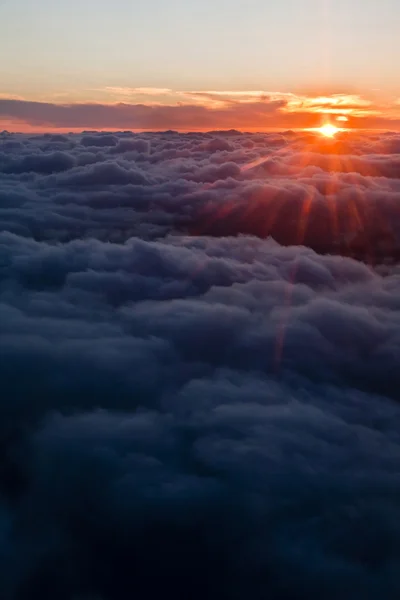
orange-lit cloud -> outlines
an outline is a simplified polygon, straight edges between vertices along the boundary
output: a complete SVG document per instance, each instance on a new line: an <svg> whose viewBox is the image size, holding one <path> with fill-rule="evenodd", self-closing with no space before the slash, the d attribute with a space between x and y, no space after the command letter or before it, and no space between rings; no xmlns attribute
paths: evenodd
<svg viewBox="0 0 400 600"><path fill-rule="evenodd" d="M324 121L329 119L341 121L349 128L367 128L400 129L400 108L398 99L379 103L361 95L340 93L334 94L308 95L262 90L236 90L174 91L168 88L136 87L108 87L101 90L93 91L95 98L85 102L34 102L17 98L0 96L0 127L17 131L41 130L118 129L160 129L197 130L233 128L243 130L293 129L317 127Z"/></svg>
<svg viewBox="0 0 400 600"><path fill-rule="evenodd" d="M360 117L380 114L379 110L374 106L372 101L358 95L350 94L334 94L327 96L310 96L287 93L263 91L198 91L184 92L189 98L197 100L202 100L205 105L211 106L228 106L233 103L253 103L257 101L283 101L285 105L282 109L283 112L298 113L306 113L329 114L342 116L351 115Z"/></svg>

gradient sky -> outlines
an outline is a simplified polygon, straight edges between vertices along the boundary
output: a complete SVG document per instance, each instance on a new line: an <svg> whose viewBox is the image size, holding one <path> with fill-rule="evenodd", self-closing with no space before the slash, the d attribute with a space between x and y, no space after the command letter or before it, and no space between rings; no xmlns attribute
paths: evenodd
<svg viewBox="0 0 400 600"><path fill-rule="evenodd" d="M51 102L119 101L121 97L112 92L112 88L166 88L174 90L264 90L313 95L350 92L392 103L400 95L400 86L397 76L400 53L398 34L400 27L400 3L396 0L251 0L153 0L146 2L122 0L0 0L0 96Z"/></svg>

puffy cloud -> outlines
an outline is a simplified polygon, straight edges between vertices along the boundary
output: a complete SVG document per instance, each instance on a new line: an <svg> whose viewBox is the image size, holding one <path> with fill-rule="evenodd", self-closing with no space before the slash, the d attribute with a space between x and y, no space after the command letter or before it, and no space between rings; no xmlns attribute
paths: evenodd
<svg viewBox="0 0 400 600"><path fill-rule="evenodd" d="M0 445L0 580L4 600L53 598L110 600L169 594L184 598L328 598L397 598L400 590L398 573L400 464L399 347L400 342L399 215L400 187L395 150L400 139L395 134L349 136L326 142L311 134L237 134L126 133L51 136L3 135L0 164Z"/></svg>
<svg viewBox="0 0 400 600"><path fill-rule="evenodd" d="M66 171L70 169L74 166L74 159L69 155L62 152L43 153L24 156L20 159L19 158L7 160L7 155L3 155L2 171L5 173L10 173L17 174L33 172L43 174L50 174L56 172Z"/></svg>
<svg viewBox="0 0 400 600"><path fill-rule="evenodd" d="M102 186L132 184L145 184L147 181L145 175L135 168L127 168L123 165L109 161L99 164L97 163L89 166L81 167L72 170L64 176L57 179L57 184L61 186L93 186L91 187Z"/></svg>
<svg viewBox="0 0 400 600"><path fill-rule="evenodd" d="M81 138L81 143L83 146L90 147L102 147L117 146L118 140L115 136L109 135L86 135Z"/></svg>

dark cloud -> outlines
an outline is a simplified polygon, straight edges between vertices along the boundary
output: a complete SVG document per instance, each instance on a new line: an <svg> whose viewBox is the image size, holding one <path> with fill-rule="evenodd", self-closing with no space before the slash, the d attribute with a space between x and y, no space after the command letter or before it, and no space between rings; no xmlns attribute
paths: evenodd
<svg viewBox="0 0 400 600"><path fill-rule="evenodd" d="M73 158L68 154L61 152L44 153L24 156L20 159L16 158L16 159L7 160L7 157L4 157L1 167L3 173L18 174L31 172L35 172L44 175L59 172L66 171L72 168L75 163Z"/></svg>
<svg viewBox="0 0 400 600"><path fill-rule="evenodd" d="M58 178L55 184L68 186L70 185L78 187L83 186L104 186L115 185L138 184L147 184L146 176L140 171L134 167L127 166L112 162L107 161L100 164L97 163L93 165L78 168L72 170L64 176Z"/></svg>
<svg viewBox="0 0 400 600"><path fill-rule="evenodd" d="M108 135L85 135L81 137L80 143L84 146L88 146L88 147L92 146L99 147L109 147L116 146L118 142L118 138L116 136Z"/></svg>
<svg viewBox="0 0 400 600"><path fill-rule="evenodd" d="M294 600L300 598L395 600L399 596L400 519L400 421L398 356L400 351L399 204L400 194L395 135L350 136L326 143L313 136L292 134L147 134L87 132L81 135L50 136L2 135L0 167L0 587L3 600L119 600L166 595L181 598Z"/></svg>
<svg viewBox="0 0 400 600"><path fill-rule="evenodd" d="M396 131L400 130L400 121L395 106L365 106L365 100L361 99L361 104L352 102L350 96L348 102L337 104L337 96L327 96L327 102L321 101L321 97L304 97L287 94L268 94L257 96L232 96L229 92L225 95L195 92L183 95L178 103L179 95L174 99L169 97L170 104L159 103L143 104L123 102L115 103L86 102L82 103L57 103L30 101L12 98L0 98L0 121L4 126L22 131L32 130L91 130L86 132L89 138L98 130L113 130L120 129L124 132L134 129L155 131L168 129L170 133L195 129L202 131L209 130L214 134L228 130L236 137L238 130L293 129L320 127L322 118L331 110L333 119L338 115L338 111L349 111L347 120L345 124L353 130L368 129ZM5 131L3 137L6 138L9 132ZM278 135L274 142L279 145Z"/></svg>
<svg viewBox="0 0 400 600"><path fill-rule="evenodd" d="M135 151L141 153L148 153L150 149L150 145L148 141L143 139L120 139L114 151L115 154L120 154Z"/></svg>
<svg viewBox="0 0 400 600"><path fill-rule="evenodd" d="M198 104L155 105L121 103L115 104L86 103L58 104L0 98L0 119L36 127L56 128L133 129L148 129L153 130L169 128L184 130L192 128L203 129L239 127L259 127L261 122L264 127L273 126L279 112L287 103L283 100L276 100L266 97L261 101L245 104L234 102L225 107L217 109ZM292 126L317 125L320 120L319 114L308 117L301 115L281 115L281 123Z"/></svg>

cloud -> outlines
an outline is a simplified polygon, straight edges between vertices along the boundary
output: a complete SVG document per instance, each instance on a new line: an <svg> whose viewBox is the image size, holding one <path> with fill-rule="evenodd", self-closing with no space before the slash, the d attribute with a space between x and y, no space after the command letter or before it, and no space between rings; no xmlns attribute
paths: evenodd
<svg viewBox="0 0 400 600"><path fill-rule="evenodd" d="M110 135L100 135L102 136L94 135L86 135L81 138L80 144L86 147L103 147L116 146L118 142L118 138L114 136Z"/></svg>
<svg viewBox="0 0 400 600"><path fill-rule="evenodd" d="M85 133L77 135L2 134L0 157L0 557L1 596L6 600L54 598L100 600L163 595L200 599L295 598L398 598L397 558L400 546L398 489L400 484L399 327L400 188L396 134L340 135L332 141L308 134L168 133Z"/></svg>
<svg viewBox="0 0 400 600"><path fill-rule="evenodd" d="M18 158L9 160L5 156L2 168L4 173L20 174L23 173L34 172L44 174L50 174L56 172L66 171L70 169L75 165L74 160L68 153L58 151L54 152L35 154L29 155L19 159Z"/></svg>
<svg viewBox="0 0 400 600"><path fill-rule="evenodd" d="M245 91L176 91L154 88L106 88L97 101L68 103L36 102L12 98L0 98L0 121L5 129L24 131L37 128L44 130L80 130L84 129L109 130L119 129L148 130L176 129L182 131L220 129L261 130L318 127L324 117L347 118L349 128L399 129L400 115L395 103L383 105L374 104L371 100L354 94L333 94L325 96L311 96L288 93L251 90ZM105 102L106 97L114 102Z"/></svg>
<svg viewBox="0 0 400 600"><path fill-rule="evenodd" d="M193 99L201 99L206 101L210 106L228 106L233 103L243 103L250 104L261 101L281 101L284 103L283 108L283 112L294 113L306 113L350 115L363 117L380 113L373 106L373 102L358 95L350 94L334 94L323 96L312 96L302 95L286 92L276 92L256 90L242 91L215 91L198 91L184 92L184 94Z"/></svg>
<svg viewBox="0 0 400 600"><path fill-rule="evenodd" d="M281 101L262 102L255 104L249 114L240 103L228 110L211 110L204 106L198 105L153 105L120 103L116 104L56 104L0 99L0 118L47 128L97 128L146 129L163 129L167 128L188 129L194 126L198 128L229 127L239 126L245 123L244 118L248 118L248 126L254 127L260 125L260 119L271 117L283 105Z"/></svg>
<svg viewBox="0 0 400 600"><path fill-rule="evenodd" d="M155 96L160 95L169 94L173 91L169 88L147 87L137 87L133 88L129 87L115 87L109 86L105 88L108 92L115 94L119 94L123 96L136 95L144 95Z"/></svg>

